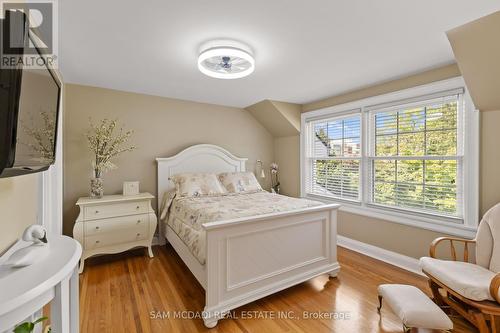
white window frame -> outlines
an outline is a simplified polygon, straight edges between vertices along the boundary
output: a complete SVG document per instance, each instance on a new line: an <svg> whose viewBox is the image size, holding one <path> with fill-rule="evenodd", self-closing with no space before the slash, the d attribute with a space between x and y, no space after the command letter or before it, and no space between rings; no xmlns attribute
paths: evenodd
<svg viewBox="0 0 500 333"><path fill-rule="evenodd" d="M341 210L347 212L420 228L463 237L474 237L479 221L479 113L474 106L462 77L449 79L381 95L370 97L347 103L304 113L301 117L300 163L301 183L301 196L326 202L337 202L342 204ZM454 218L430 213L415 212L405 209L381 207L370 202L369 157L369 112L374 106L392 103L398 104L412 99L416 99L455 89L464 89L462 97L465 104L463 124L464 128L463 167L463 219ZM360 168L360 202L356 202L317 195L307 194L306 176L310 169L306 152L309 147L309 123L313 121L352 114L361 113L361 150L362 158Z"/></svg>
<svg viewBox="0 0 500 333"><path fill-rule="evenodd" d="M340 115L335 115L333 119L331 116L323 119L318 119L319 122L334 120L337 121L346 119L354 116L358 116L360 121L360 137L359 139L362 147L365 134L363 133L361 128L363 121L363 115L360 108L356 110L351 110ZM360 149L360 155L357 157L349 157L343 156L335 157L313 158L309 158L307 164L311 163L313 159L320 160L334 160L338 161L345 160L359 160L359 179L361 183L362 168L363 158L363 153ZM350 202L356 203L360 201L362 195L361 190L361 184L358 187L358 199L351 198L331 197L328 198L335 200ZM309 123L311 127L317 123L316 120L313 120ZM308 170L308 177L312 178L312 170ZM305 147L311 147L310 143Z"/></svg>

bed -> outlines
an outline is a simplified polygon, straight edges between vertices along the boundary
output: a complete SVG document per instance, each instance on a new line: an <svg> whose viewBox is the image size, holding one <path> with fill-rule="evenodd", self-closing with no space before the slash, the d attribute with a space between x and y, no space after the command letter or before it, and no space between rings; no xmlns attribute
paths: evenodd
<svg viewBox="0 0 500 333"><path fill-rule="evenodd" d="M197 198L177 198L172 204L191 215L201 212L208 217L193 224L196 232L188 240L180 231L181 226L168 222L168 215L159 223L160 245L169 242L205 290L206 296L203 318L206 327L213 328L230 310L325 273L335 278L340 268L336 254L337 222L337 204L320 204L307 200L290 198L265 192L246 194L230 194L219 197ZM205 173L244 172L247 159L236 157L228 151L215 145L202 144L189 147L171 158L157 158L158 182L158 208L164 205L164 195L174 189L174 185L168 178L181 173ZM238 214L232 213L224 214L224 207L236 207L240 207Z"/></svg>

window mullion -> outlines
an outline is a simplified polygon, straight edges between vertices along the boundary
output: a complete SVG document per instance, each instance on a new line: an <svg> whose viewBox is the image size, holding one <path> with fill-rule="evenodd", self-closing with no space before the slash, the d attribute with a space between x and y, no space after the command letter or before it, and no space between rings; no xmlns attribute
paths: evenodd
<svg viewBox="0 0 500 333"><path fill-rule="evenodd" d="M394 177L395 181L393 190L394 192L394 201L397 206L399 206L399 197L398 176L398 160L396 159L394 163L395 163L394 167L395 173ZM400 125L399 120L399 112L397 112L396 115L396 156L400 157L399 156L399 146L400 148L399 141L399 129Z"/></svg>
<svg viewBox="0 0 500 333"><path fill-rule="evenodd" d="M340 174L340 196L344 198L344 163L342 160L339 162ZM341 150L340 155L344 157L345 145L345 124L344 120L341 121L342 127L342 139Z"/></svg>
<svg viewBox="0 0 500 333"><path fill-rule="evenodd" d="M371 202L372 195L367 191L371 191L372 186L371 181L369 177L369 171L370 169L368 156L370 153L370 135L372 123L371 124L370 114L362 110L361 117L361 126L360 137L361 151L360 174L359 187L360 193L359 197L363 205Z"/></svg>
<svg viewBox="0 0 500 333"><path fill-rule="evenodd" d="M423 183L422 194L422 206L425 210L426 206L426 160L422 160L422 179ZM424 156L427 156L428 152L427 151L427 107L428 106L424 107L424 139L423 137L424 143L423 141L424 147Z"/></svg>

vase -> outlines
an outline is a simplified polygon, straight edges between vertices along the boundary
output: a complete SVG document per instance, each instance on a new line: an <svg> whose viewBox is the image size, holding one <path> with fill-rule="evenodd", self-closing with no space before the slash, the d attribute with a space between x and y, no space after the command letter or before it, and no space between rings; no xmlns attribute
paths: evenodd
<svg viewBox="0 0 500 333"><path fill-rule="evenodd" d="M90 196L93 198L102 198L104 193L103 184L103 179L100 177L96 177L98 178L92 178L90 181Z"/></svg>

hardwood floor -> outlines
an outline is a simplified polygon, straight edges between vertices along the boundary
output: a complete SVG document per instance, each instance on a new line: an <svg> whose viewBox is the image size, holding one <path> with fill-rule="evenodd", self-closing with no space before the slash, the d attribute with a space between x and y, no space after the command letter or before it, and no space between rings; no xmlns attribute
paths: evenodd
<svg viewBox="0 0 500 333"><path fill-rule="evenodd" d="M141 249L123 254L90 259L80 279L81 332L212 332L363 332L401 332L401 323L388 308L384 308L381 321L377 311L377 285L384 283L400 283L416 285L430 295L425 278L416 275L349 250L339 248L340 273L337 278L329 278L324 275L242 307L231 313L232 318L221 320L216 328L210 330L205 328L200 318L173 318L177 315L196 316L204 308L204 290L170 246L154 248L155 258L149 259ZM459 318L453 318L456 332L476 332L472 327Z"/></svg>

